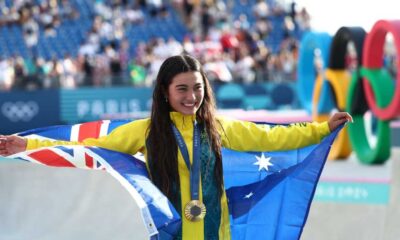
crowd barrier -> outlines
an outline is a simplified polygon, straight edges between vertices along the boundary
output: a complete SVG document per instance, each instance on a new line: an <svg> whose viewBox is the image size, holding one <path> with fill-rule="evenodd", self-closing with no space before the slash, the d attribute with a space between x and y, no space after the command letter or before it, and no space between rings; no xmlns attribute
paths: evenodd
<svg viewBox="0 0 400 240"><path fill-rule="evenodd" d="M60 120L67 123L87 122L89 121L98 120L106 114L116 114L130 112L148 111L151 107L151 100L152 88L147 88L114 87L110 88L87 88L72 90L60 90Z"/></svg>
<svg viewBox="0 0 400 240"><path fill-rule="evenodd" d="M112 87L106 88L83 88L71 90L45 90L25 92L6 92L0 93L0 134L10 134L33 128L62 124L68 124L91 121L100 119L108 115L122 115L126 113L147 112L151 110L151 104L152 88ZM218 109L245 109L249 110L266 109L270 110L281 109L298 109L300 105L297 96L296 85L292 82L286 82L282 83L244 84L224 84L214 85Z"/></svg>

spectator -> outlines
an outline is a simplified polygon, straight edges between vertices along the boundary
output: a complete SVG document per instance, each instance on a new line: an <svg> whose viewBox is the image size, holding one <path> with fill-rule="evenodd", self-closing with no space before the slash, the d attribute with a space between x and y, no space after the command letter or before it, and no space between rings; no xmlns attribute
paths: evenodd
<svg viewBox="0 0 400 240"><path fill-rule="evenodd" d="M269 7L267 1L263 0L257 0L255 5L253 7L253 12L257 19L260 20L267 20L267 19L269 16L270 12Z"/></svg>
<svg viewBox="0 0 400 240"><path fill-rule="evenodd" d="M24 23L22 27L23 29L23 34L25 42L28 48L31 52L31 54L36 56L37 54L37 50L36 50L38 42L39 34L39 26L37 22L32 18L31 18L26 22Z"/></svg>
<svg viewBox="0 0 400 240"><path fill-rule="evenodd" d="M1 58L0 59L0 90L5 91L6 91L10 90L13 84L13 80L14 72L12 65L11 59Z"/></svg>

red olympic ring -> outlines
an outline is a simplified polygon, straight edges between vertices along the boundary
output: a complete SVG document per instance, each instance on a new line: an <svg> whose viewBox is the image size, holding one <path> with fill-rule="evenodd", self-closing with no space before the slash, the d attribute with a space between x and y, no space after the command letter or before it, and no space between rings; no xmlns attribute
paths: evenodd
<svg viewBox="0 0 400 240"><path fill-rule="evenodd" d="M397 56L400 56L400 20L380 20L374 24L373 28L367 36L364 44L363 53L363 64L366 69L381 69L383 66L383 60L385 39L387 34L390 33L393 35L393 39L397 54ZM395 92L390 103L386 106L378 106L378 105L375 99L377 92L375 92L369 81L376 81L380 79L364 79L363 84L367 102L371 110L379 119L388 120L395 118L400 115L400 70L400 61L397 61L397 71Z"/></svg>

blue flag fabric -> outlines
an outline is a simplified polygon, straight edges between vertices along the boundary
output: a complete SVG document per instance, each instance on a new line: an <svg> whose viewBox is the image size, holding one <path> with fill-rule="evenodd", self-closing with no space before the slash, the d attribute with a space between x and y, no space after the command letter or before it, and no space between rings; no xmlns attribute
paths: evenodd
<svg viewBox="0 0 400 240"><path fill-rule="evenodd" d="M328 136L319 144L296 150L279 152L238 152L223 148L222 152L223 158L224 180L228 201L230 215L232 240L259 239L299 239L306 221L313 196L322 170L328 155L330 146L343 125ZM181 220L173 206L149 180L145 165L140 156L132 156L99 148L78 146L58 146L30 151L11 156L17 159L53 166L74 167L79 167L105 170L115 177L131 194L133 198L142 210L142 216L149 233L150 239L172 239L180 226ZM19 134L20 136L64 140L81 140L87 137L100 137L106 135L115 128L130 121L127 120L114 120L92 122L81 124L34 129Z"/></svg>
<svg viewBox="0 0 400 240"><path fill-rule="evenodd" d="M235 152L230 150L223 150L224 164L224 178L231 220L232 240L274 239L299 239L306 221L314 193L322 170L335 137L343 126L341 126L328 136L319 144L296 150L280 152L246 153Z"/></svg>

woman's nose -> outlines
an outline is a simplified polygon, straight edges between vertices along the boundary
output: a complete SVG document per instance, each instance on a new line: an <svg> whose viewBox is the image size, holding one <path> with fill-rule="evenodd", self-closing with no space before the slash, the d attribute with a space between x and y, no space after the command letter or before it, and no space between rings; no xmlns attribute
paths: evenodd
<svg viewBox="0 0 400 240"><path fill-rule="evenodd" d="M196 95L194 91L188 91L188 93L186 97L189 99L191 99L195 100L196 99Z"/></svg>

